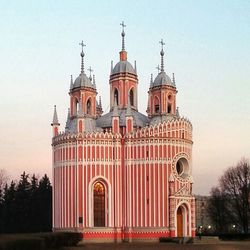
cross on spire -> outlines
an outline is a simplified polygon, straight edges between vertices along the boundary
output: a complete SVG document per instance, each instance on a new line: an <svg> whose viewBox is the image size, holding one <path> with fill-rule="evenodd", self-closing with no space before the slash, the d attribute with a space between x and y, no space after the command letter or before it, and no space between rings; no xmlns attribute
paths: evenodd
<svg viewBox="0 0 250 250"><path fill-rule="evenodd" d="M78 44L81 45L82 49L80 56L81 54L81 73L84 73L84 59L83 61L84 55L85 55L83 51L83 47L86 46L83 42L83 41L80 43Z"/></svg>
<svg viewBox="0 0 250 250"><path fill-rule="evenodd" d="M160 68L159 63L156 68L158 70L158 74L159 74Z"/></svg>
<svg viewBox="0 0 250 250"><path fill-rule="evenodd" d="M162 38L160 42L158 42L162 45L162 49L163 51L163 47L165 44Z"/></svg>
<svg viewBox="0 0 250 250"><path fill-rule="evenodd" d="M90 80L92 80L92 76L93 68L92 70L91 66L87 69L90 73L90 78L89 76Z"/></svg>
<svg viewBox="0 0 250 250"><path fill-rule="evenodd" d="M160 51L161 59L161 72L165 71L164 70L164 60L163 55L164 57L164 53L163 46L166 44L162 41L164 40L162 38L160 42L159 42L161 45L161 53Z"/></svg>
<svg viewBox="0 0 250 250"><path fill-rule="evenodd" d="M82 46L82 50L83 52L83 47L86 46L83 42L83 41L80 43L78 44Z"/></svg>
<svg viewBox="0 0 250 250"><path fill-rule="evenodd" d="M125 37L124 27L126 27L126 26L123 20L122 23L119 24L122 26L122 34L121 32L122 38L122 51L125 51L125 41L124 37Z"/></svg>
<svg viewBox="0 0 250 250"><path fill-rule="evenodd" d="M124 31L124 27L126 27L125 23L124 22L123 20L122 23L119 24L123 27L123 31Z"/></svg>

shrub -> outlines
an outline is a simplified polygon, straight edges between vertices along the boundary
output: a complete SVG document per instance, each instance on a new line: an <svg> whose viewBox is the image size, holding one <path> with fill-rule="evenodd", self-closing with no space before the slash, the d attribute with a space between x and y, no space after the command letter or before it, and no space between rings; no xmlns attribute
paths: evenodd
<svg viewBox="0 0 250 250"><path fill-rule="evenodd" d="M82 235L81 233L73 232L56 232L54 233L48 233L32 234L28 234L4 235L4 236L0 238L0 250L42 250L55 249L59 249L64 246L75 246L82 239Z"/></svg>

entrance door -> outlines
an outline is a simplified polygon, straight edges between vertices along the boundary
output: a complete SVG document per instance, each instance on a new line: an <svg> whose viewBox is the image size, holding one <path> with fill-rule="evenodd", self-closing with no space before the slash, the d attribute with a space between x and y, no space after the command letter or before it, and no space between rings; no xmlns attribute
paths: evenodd
<svg viewBox="0 0 250 250"><path fill-rule="evenodd" d="M97 227L105 227L105 188L103 184L99 182L97 182L94 186L94 226Z"/></svg>
<svg viewBox="0 0 250 250"><path fill-rule="evenodd" d="M183 237L183 212L181 207L179 207L177 211L177 237Z"/></svg>

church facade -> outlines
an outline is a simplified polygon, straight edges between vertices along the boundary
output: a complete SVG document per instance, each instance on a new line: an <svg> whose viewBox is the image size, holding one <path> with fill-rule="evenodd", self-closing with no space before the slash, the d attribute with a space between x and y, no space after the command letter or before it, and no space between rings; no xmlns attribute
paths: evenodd
<svg viewBox="0 0 250 250"><path fill-rule="evenodd" d="M75 80L71 79L69 94L70 104L65 130L59 132L60 127L55 106L52 126L53 136L52 140L53 160L53 231L75 231L82 232L84 240L89 241L103 240L116 241L157 240L161 237L191 237L195 235L195 200L192 194L192 125L189 120L180 116L176 102L177 91L174 76L171 80L164 70L164 58L163 41L161 41L161 66L155 79L151 76L148 93L140 93L140 96L148 97L147 116L138 111L138 80L136 64L132 65L127 59L127 53L125 49L125 37L124 26L122 22L122 48L120 52L120 59L114 67L112 63L109 82L110 90L110 111L103 115L101 100L97 101L97 89L94 76L87 76L84 67L84 61L83 42L81 56L81 72Z"/></svg>

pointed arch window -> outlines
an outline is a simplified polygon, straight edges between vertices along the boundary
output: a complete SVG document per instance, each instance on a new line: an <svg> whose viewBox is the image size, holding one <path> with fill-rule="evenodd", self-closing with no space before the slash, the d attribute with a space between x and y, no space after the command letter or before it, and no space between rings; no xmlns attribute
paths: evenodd
<svg viewBox="0 0 250 250"><path fill-rule="evenodd" d="M167 109L167 113L170 114L172 113L172 108L170 103L168 103Z"/></svg>
<svg viewBox="0 0 250 250"><path fill-rule="evenodd" d="M95 183L94 188L94 226L97 227L105 227L105 186L99 181Z"/></svg>
<svg viewBox="0 0 250 250"><path fill-rule="evenodd" d="M119 93L117 89L115 87L114 95L114 99L116 102L118 106L119 104Z"/></svg>
<svg viewBox="0 0 250 250"><path fill-rule="evenodd" d="M75 115L77 115L79 110L79 103L77 99L75 99L74 109L75 111Z"/></svg>
<svg viewBox="0 0 250 250"><path fill-rule="evenodd" d="M87 107L86 111L87 109L87 114L89 114L90 116L91 112L91 99L89 98L87 102Z"/></svg>
<svg viewBox="0 0 250 250"><path fill-rule="evenodd" d="M134 106L134 92L132 88L129 93L130 103L131 106Z"/></svg>
<svg viewBox="0 0 250 250"><path fill-rule="evenodd" d="M154 112L156 113L160 113L160 105L159 98L156 96L155 95L154 102Z"/></svg>

